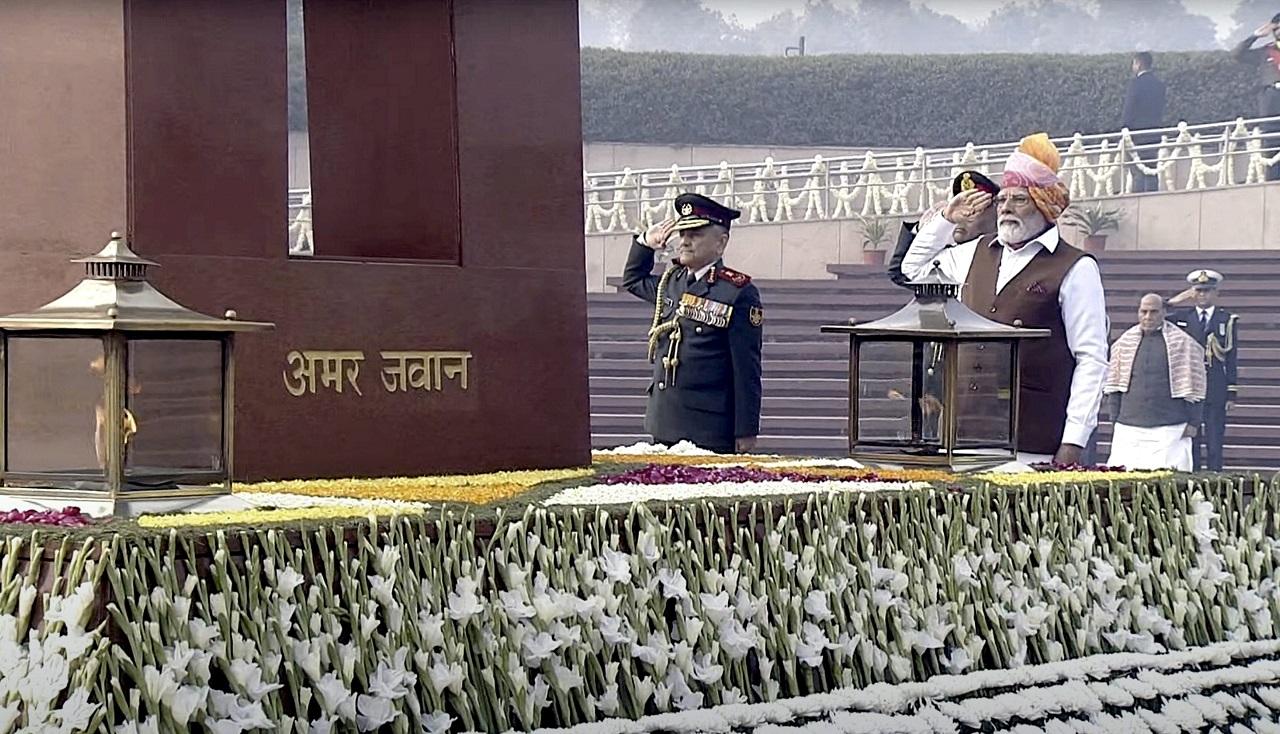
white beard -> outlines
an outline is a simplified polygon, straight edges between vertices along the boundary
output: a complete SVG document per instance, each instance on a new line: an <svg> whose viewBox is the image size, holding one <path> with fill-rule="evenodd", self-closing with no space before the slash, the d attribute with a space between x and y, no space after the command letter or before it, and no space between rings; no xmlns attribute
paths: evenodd
<svg viewBox="0 0 1280 734"><path fill-rule="evenodd" d="M1048 223L1043 214L1037 210L1034 214L1021 221L1006 220L998 223L997 232L1000 242L1007 244L1021 244L1028 241L1047 228Z"/></svg>

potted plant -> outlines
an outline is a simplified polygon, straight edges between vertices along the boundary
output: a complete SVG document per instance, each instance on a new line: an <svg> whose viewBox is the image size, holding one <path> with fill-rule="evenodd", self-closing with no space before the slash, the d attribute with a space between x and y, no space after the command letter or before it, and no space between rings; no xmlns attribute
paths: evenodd
<svg viewBox="0 0 1280 734"><path fill-rule="evenodd" d="M1094 205L1069 207L1060 218L1060 224L1064 224L1079 230L1084 236L1082 246L1085 251L1095 253L1104 251L1108 232L1117 231L1124 214L1120 210L1099 205Z"/></svg>
<svg viewBox="0 0 1280 734"><path fill-rule="evenodd" d="M884 265L884 258L882 248L889 238L891 232L890 221L880 217L864 217L858 216L858 220L861 225L863 233L863 263L867 265Z"/></svg>

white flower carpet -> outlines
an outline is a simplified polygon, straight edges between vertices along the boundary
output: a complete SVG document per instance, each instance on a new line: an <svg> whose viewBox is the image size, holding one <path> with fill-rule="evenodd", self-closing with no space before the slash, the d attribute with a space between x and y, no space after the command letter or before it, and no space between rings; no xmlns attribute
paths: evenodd
<svg viewBox="0 0 1280 734"><path fill-rule="evenodd" d="M635 721L611 720L559 730L543 730L543 734L613 734L721 732L836 734L932 734L1000 731L1021 734L1044 732L1051 734L1129 732L1158 733L1204 732L1280 734L1280 641L1244 643L1227 642L1168 654L1103 654L1077 660L1007 670L936 676L922 683L884 684L759 704L728 704L701 710L651 716Z"/></svg>

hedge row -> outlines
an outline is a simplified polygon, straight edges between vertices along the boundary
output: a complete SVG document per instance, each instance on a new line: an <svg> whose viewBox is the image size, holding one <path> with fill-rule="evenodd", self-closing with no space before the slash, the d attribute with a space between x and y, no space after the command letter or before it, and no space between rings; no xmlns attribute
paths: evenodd
<svg viewBox="0 0 1280 734"><path fill-rule="evenodd" d="M589 141L706 144L900 146L947 146L1014 139L1041 129L1055 136L1117 130L1129 71L1129 55L833 55L798 58L723 56L582 49L582 91L584 138ZM1235 62L1226 51L1158 54L1156 71L1168 84L1167 122L1212 122L1256 114L1255 71Z"/></svg>

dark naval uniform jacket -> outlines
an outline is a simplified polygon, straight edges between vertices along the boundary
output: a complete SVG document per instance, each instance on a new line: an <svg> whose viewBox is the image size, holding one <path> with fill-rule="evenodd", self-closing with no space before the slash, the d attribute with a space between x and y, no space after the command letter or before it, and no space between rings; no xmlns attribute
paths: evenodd
<svg viewBox="0 0 1280 734"><path fill-rule="evenodd" d="M1236 400L1237 384L1237 343L1238 317L1225 309L1215 305L1212 316L1207 320L1207 329L1201 329L1196 308L1179 308L1170 312L1168 319L1191 336L1206 349L1206 407Z"/></svg>
<svg viewBox="0 0 1280 734"><path fill-rule="evenodd" d="M633 241L623 276L623 287L635 296L655 304L655 317L649 343L653 370L648 392L645 427L657 442L669 444L684 440L717 452L733 453L736 438L758 436L761 404L761 361L763 312L758 291L747 276L726 267L718 260L702 278L691 283L692 271L674 264L663 278L652 274L656 252L638 241Z"/></svg>

